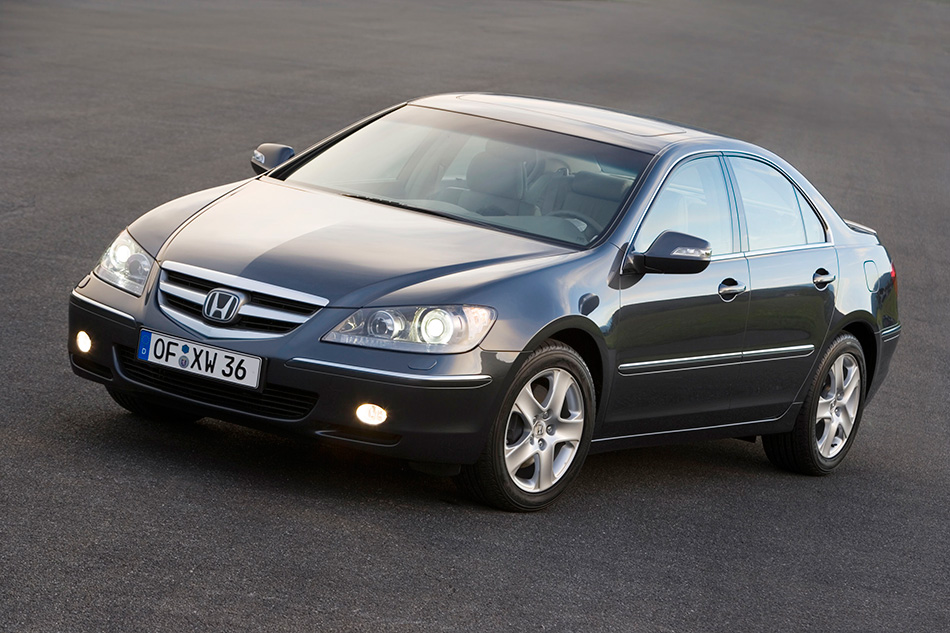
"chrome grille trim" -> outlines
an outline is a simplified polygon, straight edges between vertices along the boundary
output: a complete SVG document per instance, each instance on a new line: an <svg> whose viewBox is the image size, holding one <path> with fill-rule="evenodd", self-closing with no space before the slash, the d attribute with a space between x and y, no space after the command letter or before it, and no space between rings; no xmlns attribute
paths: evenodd
<svg viewBox="0 0 950 633"><path fill-rule="evenodd" d="M325 298L254 280L176 262L163 262L161 266L158 297L159 306L165 314L183 326L207 337L230 339L260 339L275 338L289 333L308 320L329 301ZM236 322L228 325L211 324L202 317L202 308L209 292L220 287L246 292L249 300L239 308Z"/></svg>
<svg viewBox="0 0 950 633"><path fill-rule="evenodd" d="M160 307L165 314L184 327L207 338L228 339L270 339L282 336L287 333L262 332L249 330L233 329L211 326L203 320L192 317L185 313L160 303Z"/></svg>
<svg viewBox="0 0 950 633"><path fill-rule="evenodd" d="M253 317L276 320L281 320L290 323L302 324L308 320L309 316L300 315L251 304L246 304L240 309L239 314Z"/></svg>
<svg viewBox="0 0 950 633"><path fill-rule="evenodd" d="M170 261L166 261L161 264L161 269L177 272L221 285L252 292L257 292L277 297L323 307L330 302L326 298L262 282L186 264Z"/></svg>
<svg viewBox="0 0 950 633"><path fill-rule="evenodd" d="M162 279L159 283L159 287L162 293L172 295L196 304L203 305L207 294L174 285Z"/></svg>

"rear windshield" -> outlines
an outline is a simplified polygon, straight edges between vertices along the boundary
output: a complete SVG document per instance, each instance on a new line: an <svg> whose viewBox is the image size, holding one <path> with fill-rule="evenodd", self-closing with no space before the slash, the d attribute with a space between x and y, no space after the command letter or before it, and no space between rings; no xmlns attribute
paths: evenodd
<svg viewBox="0 0 950 633"><path fill-rule="evenodd" d="M284 177L286 181L419 211L571 245L587 246L603 234L619 211L650 156L642 152L567 135L479 117L408 105L367 125L296 167Z"/></svg>

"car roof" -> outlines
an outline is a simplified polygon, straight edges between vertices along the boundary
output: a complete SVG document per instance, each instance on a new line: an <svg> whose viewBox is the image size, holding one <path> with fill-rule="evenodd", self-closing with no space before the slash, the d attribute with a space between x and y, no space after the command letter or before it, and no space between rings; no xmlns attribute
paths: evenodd
<svg viewBox="0 0 950 633"><path fill-rule="evenodd" d="M654 153L673 143L694 139L726 138L702 130L616 110L575 103L530 97L485 93L457 93L430 96L410 101L412 105L480 116L554 131Z"/></svg>

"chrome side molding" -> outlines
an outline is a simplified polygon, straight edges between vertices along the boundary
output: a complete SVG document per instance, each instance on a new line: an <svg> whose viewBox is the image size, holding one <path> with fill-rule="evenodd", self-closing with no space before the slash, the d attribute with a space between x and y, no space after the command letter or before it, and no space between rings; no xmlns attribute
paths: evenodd
<svg viewBox="0 0 950 633"><path fill-rule="evenodd" d="M627 363L619 365L618 370L621 375L667 371L676 371L703 368L738 362L752 362L777 360L807 356L814 352L815 346L810 344L776 348L770 348L718 354Z"/></svg>

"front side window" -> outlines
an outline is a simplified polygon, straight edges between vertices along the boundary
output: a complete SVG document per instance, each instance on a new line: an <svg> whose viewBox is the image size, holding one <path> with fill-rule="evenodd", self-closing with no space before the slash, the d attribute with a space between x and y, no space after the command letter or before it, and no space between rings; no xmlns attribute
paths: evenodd
<svg viewBox="0 0 950 633"><path fill-rule="evenodd" d="M555 132L495 120L415 106L406 106L370 123L281 175L287 182L399 207L576 246L587 246L603 235L613 222L651 156L643 152Z"/></svg>
<svg viewBox="0 0 950 633"><path fill-rule="evenodd" d="M824 230L814 211L785 176L769 165L753 159L730 157L728 160L735 176L744 211L749 241L749 248L753 251L796 246L825 241Z"/></svg>
<svg viewBox="0 0 950 633"><path fill-rule="evenodd" d="M711 244L713 256L737 252L734 243L732 217L723 173L719 159L715 157L707 157L692 160L677 167L665 183L650 208L639 230L634 242L634 251L645 252L661 232L676 231L706 240Z"/></svg>

